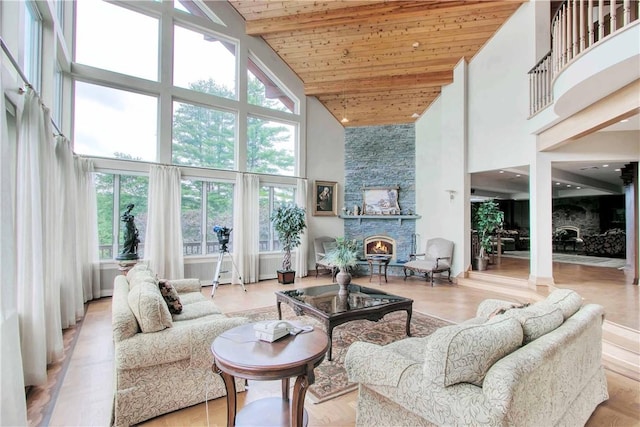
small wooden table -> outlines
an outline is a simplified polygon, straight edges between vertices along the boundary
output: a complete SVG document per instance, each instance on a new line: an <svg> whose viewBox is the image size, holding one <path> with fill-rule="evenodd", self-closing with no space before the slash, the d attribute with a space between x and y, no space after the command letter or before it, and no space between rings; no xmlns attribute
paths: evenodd
<svg viewBox="0 0 640 427"><path fill-rule="evenodd" d="M379 284L381 284L382 275L384 270L384 275L385 283L387 283L387 268L390 262L391 258L390 256L379 256L373 255L375 256L367 256L367 260L369 267L370 275L369 281L370 283L374 273L374 265L378 265L378 274Z"/></svg>
<svg viewBox="0 0 640 427"><path fill-rule="evenodd" d="M225 384L227 396L227 427L238 425L283 426L303 427L307 425L308 417L304 407L304 401L307 389L315 381L314 368L322 362L329 347L328 335L321 330L315 329L310 332L285 337L273 343L258 340L255 335L252 323L230 329L218 336L213 342L211 348L214 359L212 369L214 373L220 374ZM244 406L240 412L236 413L236 396L235 377L253 380L282 380L282 398L278 397L259 399ZM290 377L296 377L291 404L289 400L289 381Z"/></svg>

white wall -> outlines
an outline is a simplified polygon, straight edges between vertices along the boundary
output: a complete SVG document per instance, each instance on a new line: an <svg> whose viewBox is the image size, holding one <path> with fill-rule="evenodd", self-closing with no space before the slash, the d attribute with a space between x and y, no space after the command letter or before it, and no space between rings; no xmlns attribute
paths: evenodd
<svg viewBox="0 0 640 427"><path fill-rule="evenodd" d="M470 62L468 82L468 121L469 172L476 172L530 164L530 157L535 151L535 137L527 131L527 120L529 108L529 90L527 73L539 59L536 52L536 2L530 2L522 5L514 14Z"/></svg>
<svg viewBox="0 0 640 427"><path fill-rule="evenodd" d="M416 121L415 128L416 133L415 174L416 213L423 217L416 221L416 232L418 236L418 248L424 248L428 237L437 231L439 226L438 221L440 217L436 204L432 201L435 196L437 188L442 186L440 179L441 172L442 146L442 125L441 121L442 111L442 96L439 96L422 115L420 119Z"/></svg>
<svg viewBox="0 0 640 427"><path fill-rule="evenodd" d="M468 237L469 221L465 219L469 209L468 190L469 184L466 163L466 131L467 63L463 60L454 69L454 83L443 87L440 98L433 103L416 124L416 212L423 216L416 224L416 232L419 236L418 249L423 250L427 240L436 237L446 238L455 242L452 271L452 275L456 275L465 270L469 262Z"/></svg>
<svg viewBox="0 0 640 427"><path fill-rule="evenodd" d="M444 87L440 96L416 123L416 209L423 217L417 224L417 231L421 236L422 246L429 237L441 236L455 241L453 274L459 274L470 266L470 207L469 202L470 186L469 173L530 164L535 155L536 137L529 131L528 120L529 96L527 72L537 61L542 51L545 38L536 36L536 26L548 32L548 25L541 22L550 15L543 11L549 6L540 2L532 2L522 5L487 43L468 65L461 61L454 71L454 82ZM447 190L455 191L452 200Z"/></svg>
<svg viewBox="0 0 640 427"><path fill-rule="evenodd" d="M320 236L344 236L343 220L339 217L317 216L312 215L315 200L312 189L314 180L331 181L338 182L338 192L337 197L338 209L341 209L344 199L345 159L344 161L345 135L344 128L315 97L307 97L307 176L309 185L308 214L307 230L309 239L308 269L315 269L315 255L313 247L313 239Z"/></svg>

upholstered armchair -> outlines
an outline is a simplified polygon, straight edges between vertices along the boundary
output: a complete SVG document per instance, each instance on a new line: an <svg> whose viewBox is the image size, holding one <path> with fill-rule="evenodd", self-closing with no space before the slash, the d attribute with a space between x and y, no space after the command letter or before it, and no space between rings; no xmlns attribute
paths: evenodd
<svg viewBox="0 0 640 427"><path fill-rule="evenodd" d="M453 252L453 242L442 238L434 238L427 241L425 253L419 254L410 254L410 260L403 267L405 281L409 271L420 274L425 274L425 280L430 277L432 287L434 280L434 273L448 272L448 281L451 282L451 264Z"/></svg>
<svg viewBox="0 0 640 427"><path fill-rule="evenodd" d="M316 261L315 265L316 273L317 278L319 270L328 270L331 274L333 282L337 273L338 269L326 260L326 255L329 251L335 247L336 243L336 239L332 237L323 236L314 239L314 246Z"/></svg>

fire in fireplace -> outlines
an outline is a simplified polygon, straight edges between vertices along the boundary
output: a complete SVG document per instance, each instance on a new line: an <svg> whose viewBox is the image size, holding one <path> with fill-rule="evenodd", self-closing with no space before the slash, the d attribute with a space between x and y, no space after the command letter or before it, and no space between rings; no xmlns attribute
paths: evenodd
<svg viewBox="0 0 640 427"><path fill-rule="evenodd" d="M381 255L387 255L391 257L391 261L394 261L396 258L396 243L394 239L388 236L382 235L374 235L365 238L363 244L365 258L366 256Z"/></svg>

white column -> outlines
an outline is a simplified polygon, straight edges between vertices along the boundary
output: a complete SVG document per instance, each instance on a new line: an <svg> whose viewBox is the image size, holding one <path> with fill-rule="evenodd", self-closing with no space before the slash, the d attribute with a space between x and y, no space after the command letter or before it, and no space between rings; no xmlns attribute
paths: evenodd
<svg viewBox="0 0 640 427"><path fill-rule="evenodd" d="M530 166L530 272L529 283L530 287L553 285L552 246L552 194L551 163L549 155L545 153L538 153Z"/></svg>

